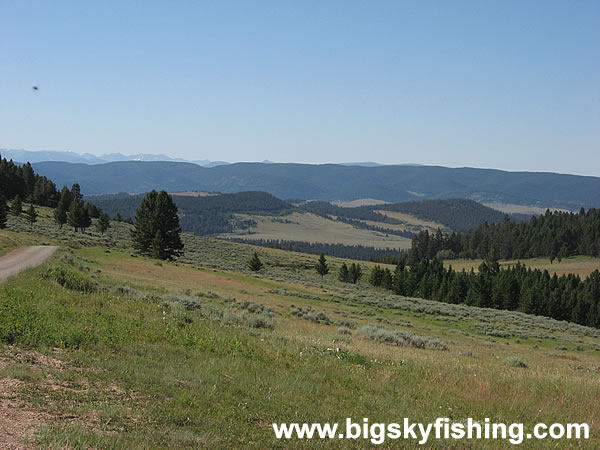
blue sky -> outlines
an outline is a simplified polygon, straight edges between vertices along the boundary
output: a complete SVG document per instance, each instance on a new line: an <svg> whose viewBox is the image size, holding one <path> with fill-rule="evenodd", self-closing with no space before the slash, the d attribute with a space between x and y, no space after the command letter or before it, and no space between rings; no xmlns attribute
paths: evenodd
<svg viewBox="0 0 600 450"><path fill-rule="evenodd" d="M560 172L600 176L600 2L596 1L327 1L189 1L0 1L0 148L107 153L165 153L175 157L232 161L323 162L368 161Z"/></svg>

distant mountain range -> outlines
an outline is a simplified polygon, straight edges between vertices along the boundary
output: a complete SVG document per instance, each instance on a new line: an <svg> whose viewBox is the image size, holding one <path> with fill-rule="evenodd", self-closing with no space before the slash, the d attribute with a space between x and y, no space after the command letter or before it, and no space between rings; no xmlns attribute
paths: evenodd
<svg viewBox="0 0 600 450"><path fill-rule="evenodd" d="M94 194L122 192L140 193L155 189L164 189L171 192L186 191L203 191L229 193L244 191L264 191L283 199L327 200L341 200L348 201L364 198L371 198L395 203L413 200L460 198L472 199L483 203L488 202L561 208L573 210L600 206L600 177L595 177L533 172L509 172L491 169L451 168L432 166L380 166L372 167L329 164L321 165L265 163L238 163L206 168L192 163L127 161L92 165L57 162L41 162L33 164L35 171L52 179L59 186L80 183L83 194Z"/></svg>
<svg viewBox="0 0 600 450"><path fill-rule="evenodd" d="M134 161L160 161L183 162L190 162L205 167L212 167L229 163L222 161L198 160L193 160L189 161L181 158L172 158L164 154L146 154L142 153L126 155L119 153L112 153L96 156L88 153L82 154L73 152L59 151L34 151L7 149L0 149L0 154L4 158L11 159L16 162L28 162L33 163L49 161L56 161L74 163L80 163L92 165L101 164L111 162Z"/></svg>
<svg viewBox="0 0 600 450"><path fill-rule="evenodd" d="M8 149L0 149L0 155L6 159L21 163L29 162L34 163L52 161L89 164L89 165L102 164L110 162L137 161L145 161L186 162L195 164L205 167L213 167L230 163L223 161L199 160L188 160L180 158L173 158L165 154L147 154L143 153L124 155L120 153L109 153L98 156L88 153L80 154L75 152L61 151L35 151ZM354 166L376 167L384 165L374 162L347 162L339 165ZM271 165L274 161L263 160L262 163ZM415 166L417 164L405 164Z"/></svg>

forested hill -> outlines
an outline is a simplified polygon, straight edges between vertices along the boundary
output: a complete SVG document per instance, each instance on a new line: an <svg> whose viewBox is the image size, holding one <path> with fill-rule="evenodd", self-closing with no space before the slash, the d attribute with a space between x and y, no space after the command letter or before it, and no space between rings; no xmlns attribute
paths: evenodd
<svg viewBox="0 0 600 450"><path fill-rule="evenodd" d="M260 214L279 215L291 211L294 207L289 203L281 200L265 192L241 192L233 194L224 194L203 196L173 195L173 199L181 214L180 221L183 231L193 232L201 235L230 232L233 228L233 213L242 214ZM134 219L136 211L140 204L145 194L132 195L125 193L97 196L85 196L86 200L100 207L112 217L119 215L124 219ZM252 223L238 222L237 226L243 228L249 227Z"/></svg>
<svg viewBox="0 0 600 450"><path fill-rule="evenodd" d="M436 199L401 203L395 204L379 205L375 209L384 211L399 212L412 215L416 217L441 223L445 225L452 230L459 232L465 232L486 222L491 223L501 222L504 218L505 214L500 211L493 209L472 200L462 199ZM517 220L523 217L518 215Z"/></svg>
<svg viewBox="0 0 600 450"><path fill-rule="evenodd" d="M59 195L55 183L46 177L35 173L31 165L28 163L21 165L15 163L11 160L0 157L0 194L6 199L10 200L17 196L22 200L34 203L38 205L55 207L59 199Z"/></svg>
<svg viewBox="0 0 600 450"><path fill-rule="evenodd" d="M579 255L600 256L600 209L591 209L587 212L583 209L578 213L550 212L538 217L532 217L529 221L518 223L508 220L495 224L485 223L465 234L450 234L438 233L434 235L427 233L419 233L413 238L412 251L413 259L432 258L436 256L447 258L459 257L466 258L483 258L491 256L502 259L520 259L536 257L547 257L551 259Z"/></svg>
<svg viewBox="0 0 600 450"><path fill-rule="evenodd" d="M75 164L60 162L42 162L33 164L36 171L54 180L59 185L79 182L88 194L116 192L146 192L152 189L164 189L171 192L188 191L235 192L253 190L269 192L279 198L332 201L371 198L393 202L445 198L471 198L476 200L577 210L581 207L600 207L600 178L548 173L514 172L486 169L436 167L432 166L389 166L371 167L332 165L239 163L211 168L204 168L190 163L129 161L95 165Z"/></svg>
<svg viewBox="0 0 600 450"><path fill-rule="evenodd" d="M504 217L504 213L471 200L463 199L437 199L381 205L373 205L350 208L341 207L325 202L308 202L302 205L301 209L323 216L333 216L343 221L348 221L365 220L379 222L383 224L397 224L401 222L378 211L399 212L442 224L452 231L464 232L476 227L485 222L492 223L501 222ZM517 220L522 219L520 215Z"/></svg>

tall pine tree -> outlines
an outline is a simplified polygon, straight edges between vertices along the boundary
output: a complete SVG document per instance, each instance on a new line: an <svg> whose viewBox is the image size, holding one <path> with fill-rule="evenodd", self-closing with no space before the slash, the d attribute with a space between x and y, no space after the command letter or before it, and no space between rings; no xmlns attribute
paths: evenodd
<svg viewBox="0 0 600 450"><path fill-rule="evenodd" d="M171 259L180 255L183 247L180 237L181 228L177 214L177 208L169 194L165 191L158 192L154 190L145 196L136 212L135 228L131 231L134 247L139 253L154 256L160 259Z"/></svg>
<svg viewBox="0 0 600 450"><path fill-rule="evenodd" d="M329 273L329 269L324 253L321 253L318 262L315 267L317 272L322 278Z"/></svg>

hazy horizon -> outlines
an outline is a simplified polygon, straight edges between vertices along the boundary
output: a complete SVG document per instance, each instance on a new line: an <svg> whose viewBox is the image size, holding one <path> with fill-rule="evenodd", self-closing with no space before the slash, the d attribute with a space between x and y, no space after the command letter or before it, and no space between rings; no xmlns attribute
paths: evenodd
<svg viewBox="0 0 600 450"><path fill-rule="evenodd" d="M5 26L0 51L5 60L0 78L0 147L29 150L70 151L80 153L164 154L185 160L294 162L315 164L371 161L383 164L417 164L600 176L600 59L593 57L600 43L600 4L595 2L564 3L547 1L487 3L473 1L460 3L384 2L373 4L359 2L247 3L147 2L143 6L120 2L0 2Z"/></svg>

